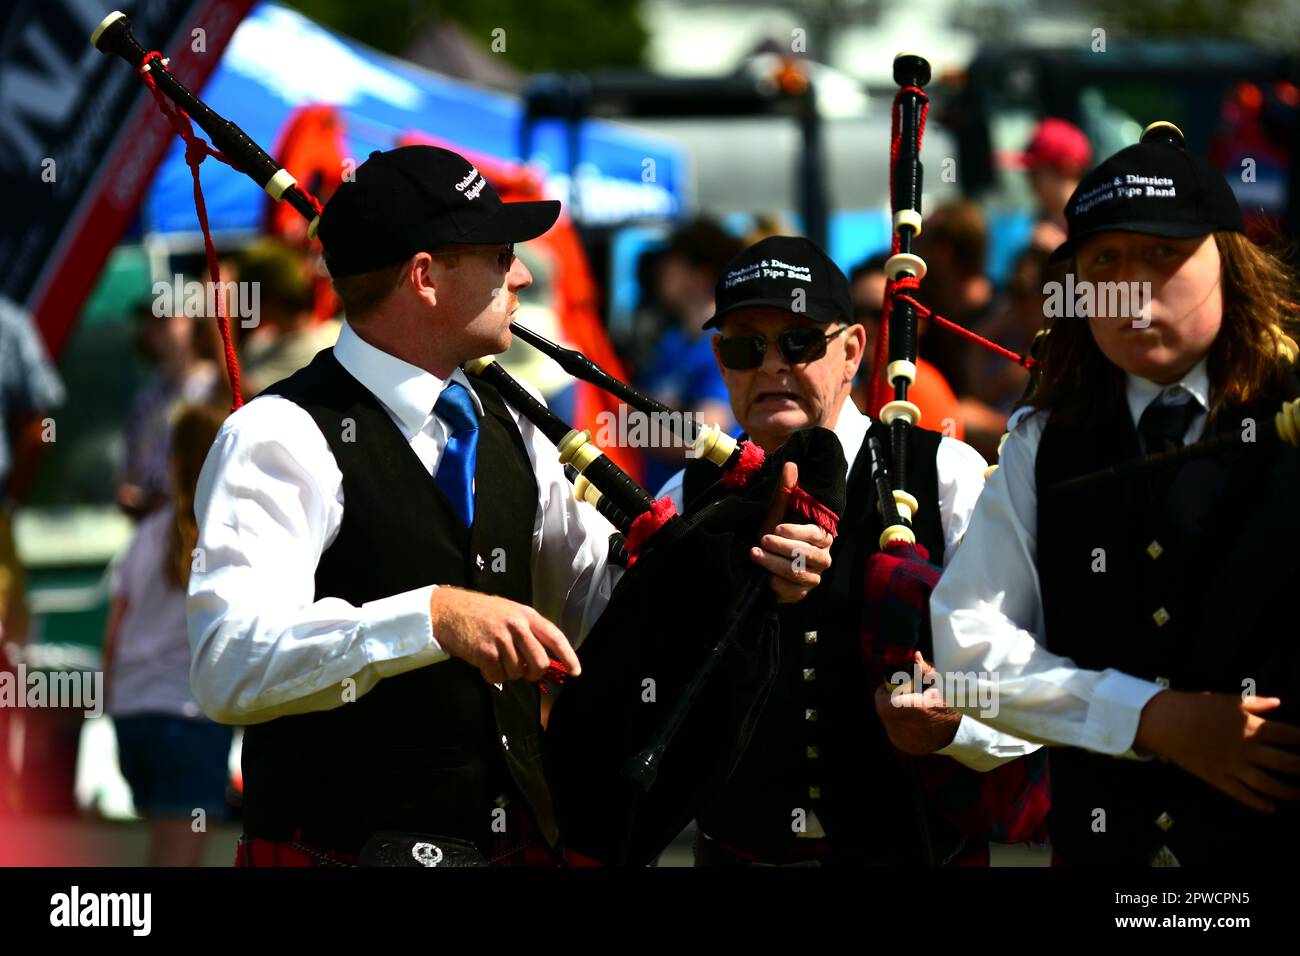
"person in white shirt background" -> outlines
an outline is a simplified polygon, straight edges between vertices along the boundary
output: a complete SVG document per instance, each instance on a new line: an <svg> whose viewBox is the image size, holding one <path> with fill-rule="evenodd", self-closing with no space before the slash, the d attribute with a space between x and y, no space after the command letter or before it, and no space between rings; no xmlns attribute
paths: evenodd
<svg viewBox="0 0 1300 956"><path fill-rule="evenodd" d="M1294 447L1250 437L1297 390L1293 362L1297 296L1280 262L1248 240L1238 200L1216 167L1183 148L1181 134L1168 124L1152 124L1142 142L1113 155L1084 178L1067 206L1068 240L1052 256L1095 292L1092 312L1055 319L1047 337L1037 387L1012 418L999 463L972 517L966 540L930 599L936 666L941 676L977 676L998 702L991 726L1053 746L1051 835L1056 861L1063 864L1160 865L1254 859L1266 843L1283 859L1297 848L1300 759L1295 615L1285 605L1300 579L1295 503L1300 481ZM1056 490L1058 482L1216 434L1236 432L1241 440L1221 454L1111 482ZM1128 313L1103 304L1104 283L1119 283L1132 292Z"/></svg>
<svg viewBox="0 0 1300 956"><path fill-rule="evenodd" d="M865 348L865 328L854 321L847 277L817 245L804 237L770 236L744 250L728 264L717 284L715 314L704 327L719 330L712 347L735 415L749 439L771 453L800 428L819 426L835 431L849 466L848 506L832 549L833 565L807 601L782 608L777 680L738 768L698 821L697 865L901 865L988 862L983 834L955 833L934 801L923 800L890 745L907 754L949 757L979 772L1035 752L1038 746L992 730L918 692L894 694L870 683L858 641L864 596L863 565L882 531L869 478L868 429L884 427L858 411L849 394ZM918 428L913 438L915 467L919 530L941 563L952 559L983 487L984 458L963 442ZM662 489L684 513L717 475L714 467L699 460L674 476Z"/></svg>
<svg viewBox="0 0 1300 956"><path fill-rule="evenodd" d="M591 506L576 502L551 444L482 382L470 383L460 364L507 348L516 296L532 279L512 246L547 231L559 213L558 201L504 203L468 160L448 150L421 146L374 153L326 204L319 231L328 266L348 316L335 347L230 416L205 464L196 500L204 567L190 579L189 618L195 694L205 711L219 721L244 725L245 820L238 861L243 865L355 864L368 837L379 831L419 831L472 842L493 862L547 862L546 855L516 855L521 827L552 848L557 838L540 769L537 684L552 657L578 676L582 670L574 649L604 607L621 570L608 562L610 526ZM773 586L783 598L798 599L818 578L791 568L790 551L803 546L811 573L830 556L793 539L754 560L774 571ZM510 815L506 833L489 826L503 807ZM508 544L498 555L482 537L493 534Z"/></svg>
<svg viewBox="0 0 1300 956"><path fill-rule="evenodd" d="M136 810L149 820L149 866L198 866L202 856L208 824L226 818L228 765L233 729L205 718L190 687L190 654L186 618L186 588L190 577L197 534L193 510L194 493L200 469L227 412L222 406L189 403L178 407L168 440L171 500L145 517L136 528L128 548L115 568L113 590L103 649L108 714L113 718L120 768L131 789Z"/></svg>

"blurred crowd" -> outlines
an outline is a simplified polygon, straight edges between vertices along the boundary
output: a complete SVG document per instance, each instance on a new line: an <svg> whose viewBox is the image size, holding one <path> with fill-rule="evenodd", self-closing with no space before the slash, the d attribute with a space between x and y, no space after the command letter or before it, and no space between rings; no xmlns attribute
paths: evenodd
<svg viewBox="0 0 1300 956"><path fill-rule="evenodd" d="M150 864L198 865L203 851L203 833L192 826L196 810L217 821L228 814L228 763L233 729L209 721L195 702L189 681L190 659L184 596L193 563L199 560L194 504L200 470L230 405L223 340L211 319L166 313L158 317L154 299L136 310L136 348L156 370L134 397L127 418L123 467L115 498L119 507L139 522L128 548L115 565L103 657L108 712L113 718L122 773L131 788L137 811L151 821ZM259 239L223 265L222 281L240 289L257 288L257 306L247 324L233 301L226 303L232 342L239 359L241 396L246 401L310 362L317 352L334 345L341 322L310 255L281 238Z"/></svg>
<svg viewBox="0 0 1300 956"><path fill-rule="evenodd" d="M205 315L186 314L183 295L142 297L131 310L133 346L150 371L124 410L122 452L113 499L135 528L125 549L113 562L102 658L104 709L112 718L120 770L131 790L135 810L149 822L148 863L156 865L197 865L202 858L207 822L225 819L231 808L228 765L233 729L208 720L193 698L184 596L190 571L198 560L194 500L200 469L231 404L223 344L216 323ZM223 263L221 280L259 290L255 320L244 323L229 301L231 337L241 368L240 389L244 401L301 367L336 340L340 323L313 259L303 250L277 238L264 238ZM64 388L29 320L17 308L0 307L0 394L7 431L0 431L0 480L7 493L0 520L0 632L5 654L0 664L14 674L28 636L23 574L11 534L13 505L26 489L39 456L40 429L65 401ZM22 719L30 750L53 721L0 708L0 816L50 804L30 792L33 774L19 776L10 731L11 720Z"/></svg>
<svg viewBox="0 0 1300 956"><path fill-rule="evenodd" d="M1065 204L1092 160L1088 139L1080 129L1062 119L1048 118L1038 124L1024 150L1011 160L1025 171L1036 204L1029 242L1016 253L1007 281L997 286L988 275L990 230L979 204L961 198L929 210L912 250L926 261L928 270L917 298L929 311L1020 355L1028 354L1043 323L1043 285L1052 278L1047 256L1065 239ZM790 227L768 222L741 236L729 232L717 221L703 216L674 231L662 248L645 255L641 270L642 302L632 341L621 343L639 386L658 401L729 429L735 424L703 325L713 310L713 288L726 263L742 248L772 233L792 234ZM1023 366L983 349L925 318L919 322L918 377L910 397L923 411L922 425L968 442L992 463L1010 411L1028 387L1028 374ZM869 411L873 360L884 307L886 247L848 267L855 317L868 331L866 358L853 394L860 409ZM681 457L663 449L647 469L647 484L652 489L680 466Z"/></svg>

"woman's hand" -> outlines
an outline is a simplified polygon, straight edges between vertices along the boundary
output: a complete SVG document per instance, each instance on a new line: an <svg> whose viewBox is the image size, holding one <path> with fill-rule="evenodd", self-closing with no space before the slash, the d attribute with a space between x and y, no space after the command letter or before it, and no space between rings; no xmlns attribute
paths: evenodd
<svg viewBox="0 0 1300 956"><path fill-rule="evenodd" d="M1134 745L1135 751L1162 756L1252 809L1266 813L1274 812L1277 800L1300 801L1300 727L1258 717L1282 704L1280 699L1207 692L1202 693L1166 690L1154 695L1143 709Z"/></svg>

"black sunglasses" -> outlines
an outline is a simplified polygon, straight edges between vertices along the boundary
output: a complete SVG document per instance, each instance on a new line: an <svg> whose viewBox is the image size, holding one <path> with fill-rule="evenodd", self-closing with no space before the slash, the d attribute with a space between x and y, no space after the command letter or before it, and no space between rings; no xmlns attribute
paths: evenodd
<svg viewBox="0 0 1300 956"><path fill-rule="evenodd" d="M806 327L783 330L776 338L776 344L782 356L791 364L801 364L817 360L826 354L828 343L850 326L844 325L825 335L818 330ZM748 370L757 368L762 364L770 341L761 335L719 336L718 338L718 352L723 365L730 370Z"/></svg>

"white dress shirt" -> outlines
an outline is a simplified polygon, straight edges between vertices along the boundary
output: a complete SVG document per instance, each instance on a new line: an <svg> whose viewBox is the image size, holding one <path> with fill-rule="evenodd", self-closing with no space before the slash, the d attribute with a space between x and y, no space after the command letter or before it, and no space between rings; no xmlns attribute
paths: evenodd
<svg viewBox="0 0 1300 956"><path fill-rule="evenodd" d="M187 617L192 657L191 680L197 701L212 718L225 723L251 724L286 715L333 708L370 690L378 680L448 659L432 630L428 601L436 583L355 606L339 598L314 599L314 575L320 557L338 535L344 508L342 475L324 437L307 411L286 397L262 395L233 413L224 423L200 473L195 504L199 535L196 565L188 586ZM606 562L611 525L588 504L576 502L550 441L512 410L539 485L531 552L533 607L561 628L576 646L604 607L622 569ZM333 351L341 366L376 396L430 474L434 475L450 432L432 408L445 385L454 380L468 388L481 417L484 409L459 368L445 381L367 343L345 322Z"/></svg>
<svg viewBox="0 0 1300 956"><path fill-rule="evenodd" d="M946 436L941 438L936 457L940 517L945 539L944 566L948 566L957 552L984 485L983 473L988 465L980 454L964 442ZM963 715L954 739L937 753L950 756L972 769L984 771L1035 750L1039 747L997 731L982 724L971 716ZM843 447L850 468L862 449L872 418L860 412L850 399L846 397L833 429ZM683 490L684 470L668 481L659 494L671 496L679 511L683 509Z"/></svg>
<svg viewBox="0 0 1300 956"><path fill-rule="evenodd" d="M1135 757L1132 748L1142 708L1162 687L1113 669L1098 671L1079 668L1068 658L1049 652L1038 640L1045 626L1036 558L1037 512L1035 461L1048 412L1025 407L1013 414L997 471L991 477L971 522L962 548L944 574L931 599L931 619L937 669L942 673L975 674L997 702L997 716L983 718L998 729L1044 743L1076 746L1107 754ZM1200 407L1183 438L1188 442L1197 440L1204 428L1210 399L1204 358L1180 382L1165 387L1130 374L1126 383L1127 404L1135 425L1148 405L1167 390L1175 403L1186 394Z"/></svg>

